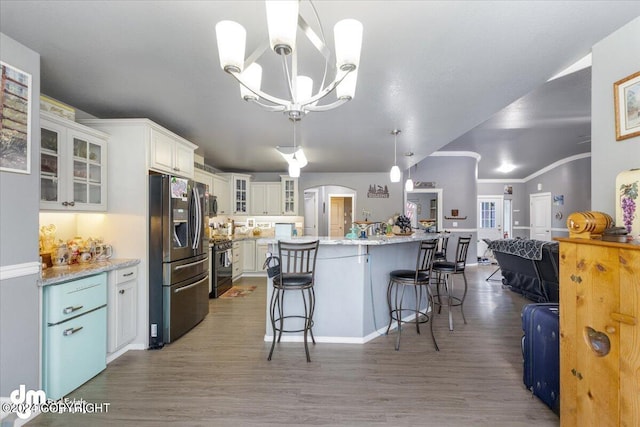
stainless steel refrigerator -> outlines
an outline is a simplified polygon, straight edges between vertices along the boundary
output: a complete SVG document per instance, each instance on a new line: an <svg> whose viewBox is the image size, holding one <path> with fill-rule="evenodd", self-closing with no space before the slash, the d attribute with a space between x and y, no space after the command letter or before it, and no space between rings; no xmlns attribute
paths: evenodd
<svg viewBox="0 0 640 427"><path fill-rule="evenodd" d="M158 348L179 338L205 318L209 310L208 288L209 274L208 241L204 242L205 219L207 215L205 195L207 190L205 185L185 178L161 174L149 176L149 348Z"/></svg>

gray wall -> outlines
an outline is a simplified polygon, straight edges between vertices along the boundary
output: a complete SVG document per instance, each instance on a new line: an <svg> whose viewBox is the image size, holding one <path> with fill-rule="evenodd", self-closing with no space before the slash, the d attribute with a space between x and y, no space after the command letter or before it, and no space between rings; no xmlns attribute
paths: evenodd
<svg viewBox="0 0 640 427"><path fill-rule="evenodd" d="M299 200L304 200L303 195L304 190L316 187L329 186L342 186L355 190L357 195L355 205L354 220L364 220L362 213L363 209L371 212L371 216L367 219L374 221L385 221L394 214L402 212L403 196L403 183L390 183L388 173L306 173L302 172L299 181ZM367 195L370 185L387 185L389 192L389 198L368 198ZM319 216L319 223L324 222ZM321 209L322 199L319 204Z"/></svg>
<svg viewBox="0 0 640 427"><path fill-rule="evenodd" d="M471 235L472 239L467 258L470 265L477 262L477 250L476 246L477 236L477 162L475 158L464 156L431 156L424 159L411 169L411 176L414 181L436 182L435 187L443 189L443 204L442 209L443 217L451 217L451 209L458 209L461 217L468 217L464 220L456 220L458 227L453 227L454 220L443 219L443 229L456 233L449 243L449 252L455 251L455 244L458 235L465 236ZM458 233L456 229L464 229Z"/></svg>
<svg viewBox="0 0 640 427"><path fill-rule="evenodd" d="M610 214L615 218L615 182L617 174L626 170L640 167L640 136L616 142L615 133L613 83L640 70L640 16L593 46L592 55L592 176L591 184L592 200L592 209Z"/></svg>
<svg viewBox="0 0 640 427"><path fill-rule="evenodd" d="M530 180L526 183L525 194L531 194L548 192L552 193L552 237L565 237L569 235L566 229L567 216L574 212L590 210L591 202L591 159L588 157L563 164ZM553 202L553 197L564 195L564 204L560 205ZM556 219L557 212L562 213L562 218ZM529 219L529 212L527 208L527 226ZM538 192L538 183L543 188ZM559 232L560 228L564 230Z"/></svg>
<svg viewBox="0 0 640 427"><path fill-rule="evenodd" d="M31 107L31 173L27 175L0 171L0 193L2 200L0 207L0 266L4 267L12 265L39 262L38 242L39 182L39 147L40 133L39 120L40 58L38 54L0 33L0 58L4 62L32 75ZM38 389L40 372L39 365L39 289L37 285L38 274L24 276L0 281L0 397L6 397L22 383L28 389Z"/></svg>

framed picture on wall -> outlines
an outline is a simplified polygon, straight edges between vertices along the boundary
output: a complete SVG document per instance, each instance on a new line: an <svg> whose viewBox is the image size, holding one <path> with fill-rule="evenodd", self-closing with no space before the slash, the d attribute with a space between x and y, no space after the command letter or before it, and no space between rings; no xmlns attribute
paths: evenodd
<svg viewBox="0 0 640 427"><path fill-rule="evenodd" d="M615 122L616 132L616 140L621 140L633 137L640 136L640 71L614 83Z"/></svg>
<svg viewBox="0 0 640 427"><path fill-rule="evenodd" d="M0 171L14 172L28 174L30 173L30 150L31 146L30 135L31 107L31 75L0 61L1 73L0 112L2 119L0 123Z"/></svg>

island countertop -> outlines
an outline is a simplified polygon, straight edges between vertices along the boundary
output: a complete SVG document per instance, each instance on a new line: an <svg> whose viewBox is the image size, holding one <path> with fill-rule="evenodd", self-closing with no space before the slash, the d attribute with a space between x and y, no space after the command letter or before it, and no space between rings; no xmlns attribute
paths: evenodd
<svg viewBox="0 0 640 427"><path fill-rule="evenodd" d="M42 278L38 281L39 286L44 286L53 285L89 276L103 272L119 269L136 265L140 263L140 259L111 259L109 260L86 263L74 264L62 267L52 267L42 270Z"/></svg>
<svg viewBox="0 0 640 427"><path fill-rule="evenodd" d="M384 235L380 236L371 236L367 238L362 238L352 239L335 237L319 236L311 236L293 237L289 239L277 239L274 237L269 237L261 238L256 241L260 244L277 244L278 240L284 240L292 242L308 242L318 240L320 245L344 245L357 246L384 245L422 241L422 240L435 239L439 237L441 233L432 233L416 232L409 236L399 235L388 236Z"/></svg>

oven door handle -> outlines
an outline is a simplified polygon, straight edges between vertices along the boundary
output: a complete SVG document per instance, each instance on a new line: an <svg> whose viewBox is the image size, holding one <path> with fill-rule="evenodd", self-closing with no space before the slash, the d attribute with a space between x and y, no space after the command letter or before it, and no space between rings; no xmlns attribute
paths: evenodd
<svg viewBox="0 0 640 427"><path fill-rule="evenodd" d="M208 276L198 281L198 282L176 289L172 292L176 293L181 292L196 286L201 283L205 281L208 281Z"/></svg>
<svg viewBox="0 0 640 427"><path fill-rule="evenodd" d="M198 261L186 264L183 264L175 267L175 270L179 270L197 265L208 261L208 257Z"/></svg>

